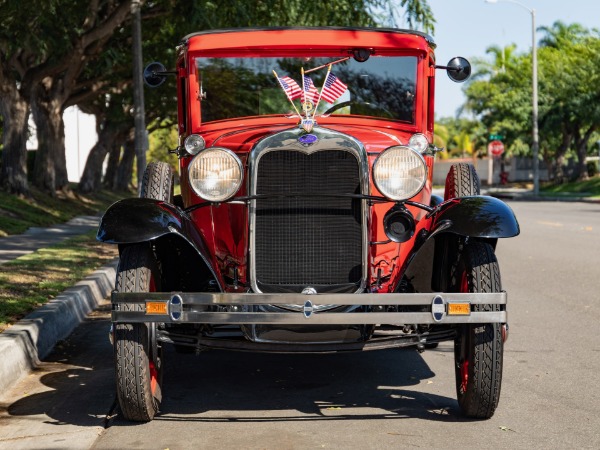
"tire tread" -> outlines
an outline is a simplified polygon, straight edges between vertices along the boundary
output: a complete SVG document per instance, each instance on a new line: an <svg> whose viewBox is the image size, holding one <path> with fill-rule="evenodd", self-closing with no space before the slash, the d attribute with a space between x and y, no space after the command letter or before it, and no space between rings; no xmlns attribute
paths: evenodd
<svg viewBox="0 0 600 450"><path fill-rule="evenodd" d="M503 343L501 334L500 323L466 326L466 332L473 349L472 368L469 368L469 376L467 393L461 392L457 372L457 391L460 407L465 415L472 418L485 419L492 417L498 404L501 389L503 357ZM468 259L467 277L471 292L501 292L501 283L499 267L492 246L487 243L474 241L465 246L463 256ZM476 305L473 310L478 311L492 310L491 305ZM495 305L494 310L498 310L499 306Z"/></svg>
<svg viewBox="0 0 600 450"><path fill-rule="evenodd" d="M143 198L149 198L173 203L173 171L170 165L161 161L156 162L152 162L147 165L142 181L142 186L140 196Z"/></svg>
<svg viewBox="0 0 600 450"><path fill-rule="evenodd" d="M452 165L446 178L445 191L444 199L447 200L451 198L458 198L467 196L480 195L480 180L474 167L472 164L462 163L457 163Z"/></svg>
<svg viewBox="0 0 600 450"><path fill-rule="evenodd" d="M150 358L146 351L149 347L148 329L146 325L142 323L126 324L115 324L115 350L117 394L123 416L128 420L140 422L151 421L158 411L159 403L152 395L148 387L150 383L150 376L148 362ZM116 288L118 292L148 292L153 262L149 248L137 245L125 248L122 252L117 275ZM142 305L123 305L124 311L143 310Z"/></svg>

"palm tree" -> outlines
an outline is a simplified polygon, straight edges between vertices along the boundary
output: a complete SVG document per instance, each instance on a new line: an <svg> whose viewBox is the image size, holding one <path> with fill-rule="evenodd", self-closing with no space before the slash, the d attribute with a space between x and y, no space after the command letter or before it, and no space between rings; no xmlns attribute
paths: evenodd
<svg viewBox="0 0 600 450"><path fill-rule="evenodd" d="M539 47L546 47L559 48L562 42L568 42L572 43L579 42L589 36L590 34L589 30L577 23L569 24L568 25L559 20L554 22L554 24L550 27L544 26L538 27L538 30L543 32L546 34L539 42Z"/></svg>
<svg viewBox="0 0 600 450"><path fill-rule="evenodd" d="M496 75L500 73L506 73L506 71L515 67L515 63L517 59L516 48L516 44L511 44L504 47L496 46L498 45L491 46L486 49L486 53L493 56L491 60L480 58L475 58L473 61L476 69L475 72L471 78L473 81L484 77Z"/></svg>

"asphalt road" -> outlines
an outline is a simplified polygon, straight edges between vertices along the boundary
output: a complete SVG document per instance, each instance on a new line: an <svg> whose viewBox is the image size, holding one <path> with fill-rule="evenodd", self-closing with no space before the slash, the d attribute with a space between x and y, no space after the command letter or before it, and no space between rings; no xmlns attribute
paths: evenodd
<svg viewBox="0 0 600 450"><path fill-rule="evenodd" d="M504 288L509 292L510 336L505 349L504 376L501 401L495 416L487 421L468 421L459 416L455 395L452 348L449 342L422 354L410 349L335 355L259 355L211 351L196 357L169 352L161 414L150 424L134 425L121 421L114 403L111 347L107 340L108 314L101 311L83 325L46 360L40 370L13 388L0 406L0 448L186 449L191 448L247 449L364 448L600 448L600 325L600 204L512 202L523 232L518 238L500 241L497 250Z"/></svg>

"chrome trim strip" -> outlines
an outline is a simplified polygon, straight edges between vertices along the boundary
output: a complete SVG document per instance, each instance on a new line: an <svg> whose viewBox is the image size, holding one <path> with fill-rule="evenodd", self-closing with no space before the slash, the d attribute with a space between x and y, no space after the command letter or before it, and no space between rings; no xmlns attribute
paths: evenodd
<svg viewBox="0 0 600 450"><path fill-rule="evenodd" d="M433 299L440 296L445 303L449 303L494 304L502 305L507 304L507 292L485 293L374 293L354 294L350 293L340 294L313 294L308 297L307 294L295 293L235 293L213 292L204 293L174 292L154 292L150 293L136 292L123 293L114 291L111 298L113 305L123 303L144 303L148 301L170 301L175 298L186 306L205 306L216 305L220 306L235 305L281 305L295 303L303 305L308 299L315 305L365 305L374 306L395 305L410 306L431 305Z"/></svg>
<svg viewBox="0 0 600 450"><path fill-rule="evenodd" d="M307 325L344 324L448 324L483 323L507 323L507 311L473 311L467 316L445 316L440 320L435 320L430 312L313 312L308 318L301 312L249 312L248 307L254 305L268 305L302 303L307 300L307 296L302 294L202 293L121 293L113 292L112 297L112 322L141 322L227 324L302 324ZM322 305L368 305L377 306L392 305L415 306L431 306L434 299L441 299L444 304L459 303L503 305L507 303L507 292L497 293L424 293L402 294L322 294L310 295L311 306ZM147 301L181 301L181 317L175 320L169 315L146 315L144 311L125 311L121 309L120 304L143 304ZM245 305L244 311L234 312L193 311L194 307L205 307L212 305Z"/></svg>
<svg viewBox="0 0 600 450"><path fill-rule="evenodd" d="M264 138L257 143L251 152L248 159L248 191L251 196L256 195L257 185L256 169L261 157L269 152L290 150L303 152L309 154L319 151L339 149L354 155L358 162L361 188L362 194L369 195L369 168L367 152L361 142L348 135L324 128L315 126L310 134L316 135L318 139L315 143L308 145L301 144L297 139L302 135L307 133L301 128L293 128ZM256 199L249 201L249 247L248 252L250 285L254 292L260 293L256 277L255 250L256 208ZM363 198L361 205L363 220L362 238L363 242L362 257L362 278L360 286L355 292L362 292L366 286L368 271L368 250L369 246L368 233L370 227L367 201Z"/></svg>
<svg viewBox="0 0 600 450"><path fill-rule="evenodd" d="M158 315L146 316L138 312L126 311L113 311L112 320L116 323L138 323L145 322L174 323L233 324L245 325L256 324L316 325L352 325L375 324L395 325L414 324L430 324L434 325L455 324L506 323L507 319L506 311L488 312L474 312L469 316L447 316L439 321L434 321L430 313L388 313L336 313L332 312L314 313L308 318L302 313L277 313L211 312L183 312L180 320L174 321L167 315L160 316Z"/></svg>

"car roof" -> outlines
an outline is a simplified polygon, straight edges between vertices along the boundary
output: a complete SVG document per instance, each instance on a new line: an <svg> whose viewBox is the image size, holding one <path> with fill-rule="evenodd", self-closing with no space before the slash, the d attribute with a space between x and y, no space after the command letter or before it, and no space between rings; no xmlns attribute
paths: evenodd
<svg viewBox="0 0 600 450"><path fill-rule="evenodd" d="M253 27L251 28L241 28L206 30L188 34L181 41L189 51L210 52L210 50L225 49L272 48L276 47L301 49L306 47L321 48L338 46L342 44L346 46L387 48L391 49L404 48L411 48L425 50L425 47L436 48L433 38L426 33L414 30L387 28L359 27ZM238 37L240 33L244 34L243 40ZM298 39L300 33L302 38Z"/></svg>

